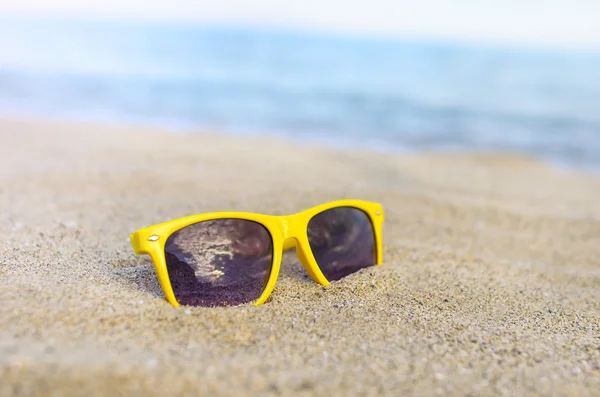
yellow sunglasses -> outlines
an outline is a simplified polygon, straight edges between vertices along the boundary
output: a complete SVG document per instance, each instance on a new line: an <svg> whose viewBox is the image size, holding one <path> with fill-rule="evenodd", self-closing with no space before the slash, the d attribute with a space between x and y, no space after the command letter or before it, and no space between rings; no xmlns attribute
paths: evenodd
<svg viewBox="0 0 600 397"><path fill-rule="evenodd" d="M150 254L166 298L172 305L215 306L237 305L253 301L255 305L263 304L273 291L279 272L283 250L295 248L303 266L313 280L324 286L347 275L369 266L382 264L382 226L384 218L383 209L380 204L356 200L342 200L321 205L293 215L277 216L239 212L222 212L193 215L141 229L133 233L130 238L135 254Z"/></svg>

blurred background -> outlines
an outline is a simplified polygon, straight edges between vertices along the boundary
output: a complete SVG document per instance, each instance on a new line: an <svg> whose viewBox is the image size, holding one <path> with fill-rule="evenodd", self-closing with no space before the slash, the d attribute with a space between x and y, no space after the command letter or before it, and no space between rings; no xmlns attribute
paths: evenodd
<svg viewBox="0 0 600 397"><path fill-rule="evenodd" d="M206 130L240 134L264 134L343 147L365 147L389 151L448 150L505 151L532 155L562 166L598 170L600 166L600 2L593 0L487 0L425 1L383 0L356 1L328 0L287 1L283 0L164 0L146 1L6 0L0 3L0 117L54 119L161 126L191 133Z"/></svg>

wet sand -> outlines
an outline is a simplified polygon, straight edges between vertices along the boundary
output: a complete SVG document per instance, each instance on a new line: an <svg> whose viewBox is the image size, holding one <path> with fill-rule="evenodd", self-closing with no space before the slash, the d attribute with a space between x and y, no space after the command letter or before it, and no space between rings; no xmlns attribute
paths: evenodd
<svg viewBox="0 0 600 397"><path fill-rule="evenodd" d="M444 154L394 155L355 150L341 151L260 138L235 138L209 134L187 135L134 127L2 120L0 130L0 395L81 396L289 395L316 396L375 395L600 395L600 177L556 168L528 158L501 154ZM129 233L143 226L195 213L228 210L288 214L340 197L380 201L386 209L384 266L362 271L323 288L310 280L292 252L285 256L279 280L270 301L261 307L173 308L164 299L149 259L134 256L128 241Z"/></svg>

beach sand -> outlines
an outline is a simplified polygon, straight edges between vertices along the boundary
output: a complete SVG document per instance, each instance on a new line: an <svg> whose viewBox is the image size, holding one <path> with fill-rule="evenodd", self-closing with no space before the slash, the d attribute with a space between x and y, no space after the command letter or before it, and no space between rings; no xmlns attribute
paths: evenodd
<svg viewBox="0 0 600 397"><path fill-rule="evenodd" d="M145 128L2 120L0 130L0 396L189 396L298 395L302 396L395 395L600 395L600 176L564 170L527 158L500 154L442 154L397 155L356 150L336 150L262 138L237 138L212 134L175 134ZM364 270L324 288L309 280L293 253L286 254L276 289L266 305L219 308L172 307L165 301L148 258L134 256L127 236L138 228L190 214L226 210L289 214L341 197L380 201L386 210L384 266Z"/></svg>

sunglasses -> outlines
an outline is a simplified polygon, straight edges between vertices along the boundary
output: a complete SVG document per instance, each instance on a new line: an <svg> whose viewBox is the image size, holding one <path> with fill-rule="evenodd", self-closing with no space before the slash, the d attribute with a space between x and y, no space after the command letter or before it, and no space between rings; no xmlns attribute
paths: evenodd
<svg viewBox="0 0 600 397"><path fill-rule="evenodd" d="M249 302L259 305L266 301L274 288L279 272L283 251L295 248L303 267L314 281L325 286L332 282L366 267L382 264L382 226L384 218L383 209L380 204L355 200L342 200L321 205L293 215L277 216L238 212L226 212L199 214L178 219L141 229L133 233L130 237L135 254L150 254L167 301L175 306L187 305L208 307L238 305Z"/></svg>

